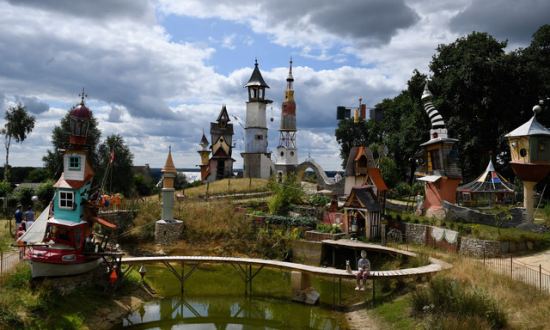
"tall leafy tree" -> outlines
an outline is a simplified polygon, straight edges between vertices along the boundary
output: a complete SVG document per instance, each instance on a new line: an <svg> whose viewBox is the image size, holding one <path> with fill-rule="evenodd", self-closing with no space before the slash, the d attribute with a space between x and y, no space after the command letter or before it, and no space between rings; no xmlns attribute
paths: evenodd
<svg viewBox="0 0 550 330"><path fill-rule="evenodd" d="M340 146L340 155L342 159L342 167L345 168L347 159L349 155L351 148L355 146L365 145L369 145L370 143L378 141L377 134L377 128L374 121L365 121L361 119L358 123L354 123L353 117L352 118L339 121L338 126L335 132L336 139Z"/></svg>
<svg viewBox="0 0 550 330"><path fill-rule="evenodd" d="M120 135L114 134L107 137L98 147L99 166L96 170L96 177L104 183L104 191L111 193L121 193L127 196L134 192L133 156L128 146Z"/></svg>
<svg viewBox="0 0 550 330"><path fill-rule="evenodd" d="M16 105L8 108L5 114L5 125L1 132L4 136L5 140L5 148L6 152L4 170L4 180L9 182L9 154L12 140L18 143L22 143L33 130L35 123L35 118L27 112L24 106L20 102Z"/></svg>
<svg viewBox="0 0 550 330"><path fill-rule="evenodd" d="M67 148L69 143L70 128L69 113L67 113L61 120L59 126L55 126L52 133L52 139L53 149L47 151L46 155L42 158L45 168L48 172L50 178L54 179L58 177L63 170L63 150ZM89 125L86 142L88 149L88 156L93 167L97 169L98 163L97 147L100 140L101 133L97 126L97 121L92 113Z"/></svg>

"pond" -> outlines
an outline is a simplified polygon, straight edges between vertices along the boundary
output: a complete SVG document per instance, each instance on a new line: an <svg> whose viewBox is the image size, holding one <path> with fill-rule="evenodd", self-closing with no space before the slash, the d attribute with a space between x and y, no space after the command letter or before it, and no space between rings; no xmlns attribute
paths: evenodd
<svg viewBox="0 0 550 330"><path fill-rule="evenodd" d="M334 310L332 306L334 289L332 280L316 277L312 278L312 285L321 295L321 305L311 306L291 301L290 272L263 268L253 280L252 296L245 296L243 280L235 269L227 265L202 265L186 280L184 296L180 296L180 286L174 275L168 272L165 267L152 265L147 268L146 281L164 298L148 302L137 311L125 317L117 329L324 329L348 329L344 314ZM358 293L353 290L354 282L349 280L342 283L344 301L351 302L365 301L367 296L364 292Z"/></svg>

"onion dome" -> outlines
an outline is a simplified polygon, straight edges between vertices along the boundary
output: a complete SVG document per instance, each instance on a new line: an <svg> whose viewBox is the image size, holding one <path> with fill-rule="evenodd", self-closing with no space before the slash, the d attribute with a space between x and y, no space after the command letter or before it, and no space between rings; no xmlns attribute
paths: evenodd
<svg viewBox="0 0 550 330"><path fill-rule="evenodd" d="M92 114L90 109L85 105L84 99L86 96L86 94L84 94L84 89L81 95L81 101L79 104L72 108L71 112L70 110L70 115L79 119L90 119Z"/></svg>

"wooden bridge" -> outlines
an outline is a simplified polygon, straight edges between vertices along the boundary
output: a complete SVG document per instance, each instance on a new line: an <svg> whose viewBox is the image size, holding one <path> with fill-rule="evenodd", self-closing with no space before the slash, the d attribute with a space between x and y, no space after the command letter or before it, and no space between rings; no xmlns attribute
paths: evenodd
<svg viewBox="0 0 550 330"><path fill-rule="evenodd" d="M342 288L341 287L342 279L355 279L357 271L349 272L345 270L333 268L307 265L296 263L273 260L250 258L224 257L207 256L157 256L153 257L126 257L121 259L121 264L129 266L122 273L126 274L136 266L147 264L163 264L177 278L180 283L180 293L184 294L185 283L200 264L229 264L237 271L245 283L245 295L252 294L252 282L256 275L265 267L301 272L302 273L327 277L334 279L333 284L338 287L333 290L333 301L336 301L336 290L337 294L338 305L340 305ZM450 265L442 261L430 257L430 264L423 266L414 268L378 271L374 270L370 272L369 279L373 280L373 301L374 299L375 280L379 279L415 277L430 275L440 271L451 267ZM409 256L417 256L413 253L380 246L380 249L389 249L394 253L398 251ZM174 264L181 266L181 270L175 269Z"/></svg>

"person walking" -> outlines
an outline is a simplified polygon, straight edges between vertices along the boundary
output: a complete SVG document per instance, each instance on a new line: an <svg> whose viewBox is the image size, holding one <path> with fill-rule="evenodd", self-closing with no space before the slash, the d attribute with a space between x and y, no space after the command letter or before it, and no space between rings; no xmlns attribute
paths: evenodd
<svg viewBox="0 0 550 330"><path fill-rule="evenodd" d="M21 209L21 205L17 205L17 208L14 215L15 219L15 224L16 233L19 228L20 225L23 220L23 213ZM10 232L11 230L11 223L10 225Z"/></svg>
<svg viewBox="0 0 550 330"><path fill-rule="evenodd" d="M33 211L31 206L29 206L27 210L24 214L25 219L26 223L26 228L28 231L30 227L31 227L35 220L35 215Z"/></svg>

